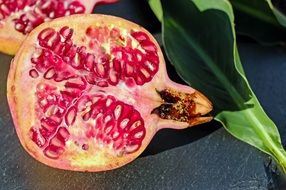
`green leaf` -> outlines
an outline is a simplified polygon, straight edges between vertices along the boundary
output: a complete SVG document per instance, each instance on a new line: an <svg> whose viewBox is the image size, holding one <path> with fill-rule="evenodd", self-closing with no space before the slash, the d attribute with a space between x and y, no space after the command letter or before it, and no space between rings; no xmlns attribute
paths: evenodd
<svg viewBox="0 0 286 190"><path fill-rule="evenodd" d="M161 0L148 0L148 2L152 10L160 22L162 21L163 14L162 7L160 1Z"/></svg>
<svg viewBox="0 0 286 190"><path fill-rule="evenodd" d="M234 18L231 4L226 0L182 0L178 1L170 0L161 1L163 9L163 40L167 55L183 79L197 89L201 91L210 98L214 105L214 109L216 114L215 119L223 124L226 130L239 139L250 144L262 151L270 155L279 162L286 172L286 153L281 144L279 133L275 125L268 117L263 110L248 83L242 67L237 49L235 32L234 27Z"/></svg>
<svg viewBox="0 0 286 190"><path fill-rule="evenodd" d="M277 8L273 6L271 0L230 0L231 4L232 4L234 9L236 29L238 33L250 36L262 43L269 44L279 44L277 43L286 44L286 16L280 12Z"/></svg>

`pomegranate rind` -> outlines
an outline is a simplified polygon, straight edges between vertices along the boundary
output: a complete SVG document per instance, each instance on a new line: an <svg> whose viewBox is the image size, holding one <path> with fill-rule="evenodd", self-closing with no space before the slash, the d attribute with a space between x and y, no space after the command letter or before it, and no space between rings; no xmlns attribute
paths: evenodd
<svg viewBox="0 0 286 190"><path fill-rule="evenodd" d="M63 18L56 19L50 22L46 22L35 29L28 35L11 64L7 85L7 97L16 131L22 145L29 154L37 160L49 166L66 170L83 171L88 171L92 172L110 170L120 167L132 161L142 153L157 131L163 128L172 128L181 129L211 120L211 117L207 117L202 120L198 120L192 124L184 122L169 120L162 120L156 115L151 113L153 108L160 106L162 104L162 100L155 90L160 91L169 88L174 89L178 89L188 94L192 94L196 93L196 97L201 104L206 105L206 111L203 113L208 113L212 107L210 102L200 93L189 87L172 82L167 75L163 55L158 44L154 38L147 30L136 24L121 18L105 15L95 14L93 15L75 15ZM35 111L36 103L34 98L35 94L35 84L27 77L30 69L30 60L32 55L35 50L38 34L46 28L52 28L59 29L65 26L70 27L74 29L74 41L80 42L85 31L89 26L100 26L102 25L110 25L126 29L130 31L141 31L145 33L156 46L159 59L159 70L153 77L152 81L143 85L138 88L136 86L131 90L136 99L129 98L128 95L124 94L122 88L116 87L106 88L106 91L116 88L113 95L117 95L118 100L133 106L140 112L141 116L144 120L146 131L145 137L142 141L140 148L136 151L132 153L119 156L110 155L105 149L99 150L95 156L90 153L78 153L73 145L68 144L67 150L63 153L59 159L51 159L45 156L42 151L31 139L29 133L34 121L37 119ZM117 92L120 88L122 92Z"/></svg>
<svg viewBox="0 0 286 190"><path fill-rule="evenodd" d="M2 39L0 37L0 52L2 52L9 55L14 55L17 51L20 45L19 40L18 40L14 38Z"/></svg>
<svg viewBox="0 0 286 190"><path fill-rule="evenodd" d="M164 63L163 56L159 46L151 34L140 26L136 24L117 17L96 14L94 15L75 15L64 18L56 19L50 22L47 22L39 26L28 35L11 64L7 85L7 97L16 131L22 145L29 154L37 160L49 166L62 169L80 171L102 171L117 168L130 162L141 154L157 131L156 121L158 121L157 116L153 115L150 116L147 112L142 114L143 119L148 115L153 123L147 123L148 130L140 148L136 152L119 157L110 157L102 151L97 159L89 160L84 158L84 155L69 155L70 161L68 158L55 160L50 159L44 156L37 146L31 140L28 134L33 120L35 117L34 108L35 110L35 102L33 98L27 98L32 96L31 89L33 89L31 83L23 80L23 76L24 72L27 67L25 63L30 57L36 41L37 35L44 29L49 27L56 28L68 25L69 26L77 29L89 26L93 23L96 24L102 24L107 23L116 25L124 28L133 29L145 32L155 44L158 50L158 54L160 58L160 68ZM168 80L163 71L160 75L164 77L162 78L158 76L156 81L162 80ZM154 92L148 95L156 97L156 93L154 90ZM159 106L160 102L159 96L156 102ZM156 86L156 82L153 84L149 84ZM79 25L76 23L82 23Z"/></svg>

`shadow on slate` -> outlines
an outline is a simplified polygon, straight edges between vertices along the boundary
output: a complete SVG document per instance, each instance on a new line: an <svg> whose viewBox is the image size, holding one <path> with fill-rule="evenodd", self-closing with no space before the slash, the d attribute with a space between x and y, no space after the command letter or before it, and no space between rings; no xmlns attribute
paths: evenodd
<svg viewBox="0 0 286 190"><path fill-rule="evenodd" d="M0 190L15 189L28 190L65 189L75 189L88 190L97 189L181 189L204 190L248 190L259 189L283 190L285 183L283 175L277 171L275 163L269 161L268 157L250 146L235 139L226 132L218 123L214 122L179 131L167 129L159 131L146 150L141 156L133 162L121 168L107 172L93 173L87 173L66 171L50 168L36 161L23 150L16 135L10 115L6 99L6 83L11 57L0 54L0 165ZM284 146L286 142L286 103L285 99L286 89L282 87L286 82L285 72L286 68L286 52L280 48L262 47L256 44L243 42L239 44L242 61L251 85L256 93L267 113L272 118L279 128ZM160 25L156 20L145 1L121 0L120 3L110 6L106 5L96 9L95 12L117 15L139 23L153 33L159 33ZM173 80L183 83L179 78L171 65L167 62L167 68L170 76Z"/></svg>

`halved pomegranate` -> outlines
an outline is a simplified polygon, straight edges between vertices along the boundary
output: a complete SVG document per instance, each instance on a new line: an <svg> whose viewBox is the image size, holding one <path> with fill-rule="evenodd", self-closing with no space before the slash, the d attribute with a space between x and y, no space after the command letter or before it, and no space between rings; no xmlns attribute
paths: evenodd
<svg viewBox="0 0 286 190"><path fill-rule="evenodd" d="M33 29L42 23L53 19L74 14L91 13L96 5L100 4L111 3L118 1L119 0L0 0L0 51L9 54L15 54L17 50L27 34Z"/></svg>
<svg viewBox="0 0 286 190"><path fill-rule="evenodd" d="M43 163L53 167L70 170L85 171L99 171L117 168L135 159L146 147L156 132L163 128L172 128L181 129L198 124L210 121L213 117L205 116L213 107L206 97L190 87L174 83L167 76L164 59L159 46L149 32L137 25L121 18L102 15L75 15L42 24L30 33L24 42L11 65L8 81L8 101L18 136L24 148L36 159Z"/></svg>

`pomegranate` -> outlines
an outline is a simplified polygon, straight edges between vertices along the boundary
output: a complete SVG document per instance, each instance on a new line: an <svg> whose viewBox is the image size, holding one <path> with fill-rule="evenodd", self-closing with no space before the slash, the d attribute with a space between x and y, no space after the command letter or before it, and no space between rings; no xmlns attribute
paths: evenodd
<svg viewBox="0 0 286 190"><path fill-rule="evenodd" d="M0 51L9 54L15 54L17 50L27 34L31 32L32 29L44 22L56 18L74 14L87 13L91 13L95 5L107 3L113 3L119 0L0 0Z"/></svg>
<svg viewBox="0 0 286 190"><path fill-rule="evenodd" d="M74 15L68 17L56 19L41 25L32 31L25 40L12 62L8 80L8 101L17 133L22 145L28 153L41 162L50 166L63 169L81 171L100 171L114 169L130 162L140 155L157 131L163 128L183 129L187 127L210 121L212 117L208 115L213 107L207 98L195 89L172 82L167 76L164 59L159 46L150 33L141 27L131 22L117 17L102 15Z"/></svg>

